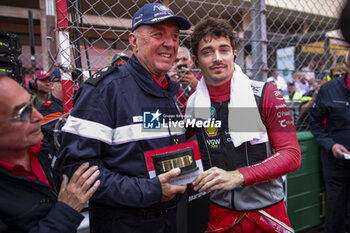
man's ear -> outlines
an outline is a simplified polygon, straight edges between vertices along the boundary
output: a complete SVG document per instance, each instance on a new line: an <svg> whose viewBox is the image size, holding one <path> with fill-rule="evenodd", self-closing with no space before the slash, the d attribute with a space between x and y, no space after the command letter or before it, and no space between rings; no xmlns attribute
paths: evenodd
<svg viewBox="0 0 350 233"><path fill-rule="evenodd" d="M198 61L196 56L194 55L192 55L192 60L195 65L198 66Z"/></svg>
<svg viewBox="0 0 350 233"><path fill-rule="evenodd" d="M136 54L137 50L137 38L135 34L134 33L130 33L129 36L129 43L132 47L133 50Z"/></svg>

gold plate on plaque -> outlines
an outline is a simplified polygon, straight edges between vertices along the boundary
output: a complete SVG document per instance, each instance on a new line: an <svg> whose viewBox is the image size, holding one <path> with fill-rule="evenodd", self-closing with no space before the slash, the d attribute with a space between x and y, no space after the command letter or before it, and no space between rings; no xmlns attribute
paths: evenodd
<svg viewBox="0 0 350 233"><path fill-rule="evenodd" d="M157 154L153 156L152 157L155 169L156 174L158 175L169 171L172 169L176 168L180 168L181 170L181 174L185 174L194 171L198 169L195 158L194 157L193 150L192 146L187 148L181 149L175 151L167 152L161 154Z"/></svg>

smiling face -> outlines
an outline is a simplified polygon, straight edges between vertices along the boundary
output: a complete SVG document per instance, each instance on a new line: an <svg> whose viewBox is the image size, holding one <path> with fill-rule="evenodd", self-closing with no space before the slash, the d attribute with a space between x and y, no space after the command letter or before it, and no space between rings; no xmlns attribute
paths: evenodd
<svg viewBox="0 0 350 233"><path fill-rule="evenodd" d="M16 151L27 150L29 147L38 143L42 140L43 136L40 127L40 123L42 116L33 106L32 113L30 118L28 122L23 122L16 120L0 121L0 151ZM7 119L16 116L21 108L30 102L31 97L29 93L25 90L17 83L13 80L9 78L2 77L0 80L0 120Z"/></svg>
<svg viewBox="0 0 350 233"><path fill-rule="evenodd" d="M207 84L214 86L217 86L231 79L234 71L234 52L230 40L227 38L222 36L220 37L215 37L205 37L199 41L198 48L197 57L195 57L197 63L202 72L202 73Z"/></svg>
<svg viewBox="0 0 350 233"><path fill-rule="evenodd" d="M133 33L130 33L129 40L130 43L133 48L133 51L135 55L146 70L158 79L163 79L165 75L170 69L176 57L179 44L179 31L178 26L174 20L167 20L158 24L150 25L142 25L137 28Z"/></svg>

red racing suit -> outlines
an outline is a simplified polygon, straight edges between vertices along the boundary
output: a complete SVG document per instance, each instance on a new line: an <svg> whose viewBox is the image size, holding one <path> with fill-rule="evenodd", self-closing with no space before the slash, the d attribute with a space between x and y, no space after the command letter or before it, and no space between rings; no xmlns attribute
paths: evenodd
<svg viewBox="0 0 350 233"><path fill-rule="evenodd" d="M243 187L239 187L234 190L228 191L218 190L211 192L211 200L210 219L208 225L208 232L247 232L247 228L257 232L261 231L266 232L269 228L273 233L275 229L280 230L280 224L290 225L283 201L284 196L282 176L295 170L299 167L301 160L301 154L295 130L295 126L283 97L273 84L252 81L252 86L257 104L260 111L261 119L267 130L269 142L252 145L248 141L235 148L232 142L228 130L228 111L229 95L221 93L224 98L214 101L211 95L211 108L214 108L212 117L222 121L222 127L215 129L196 129L196 133L204 166L211 167L215 166L228 171L239 170L243 175L245 182ZM265 215L265 213L282 222L278 223ZM264 210L266 212L258 212Z"/></svg>

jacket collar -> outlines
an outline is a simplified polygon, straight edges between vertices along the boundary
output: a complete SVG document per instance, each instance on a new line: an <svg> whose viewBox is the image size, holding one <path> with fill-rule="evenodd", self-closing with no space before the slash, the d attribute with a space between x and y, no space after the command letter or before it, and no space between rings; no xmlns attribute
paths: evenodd
<svg viewBox="0 0 350 233"><path fill-rule="evenodd" d="M170 95L172 96L176 94L178 89L179 89L179 84L170 80L170 78L166 74L166 78L168 82L168 89L166 90L162 90L162 89L159 85L152 77L148 71L144 68L134 54L128 61L129 66L127 66L128 71L131 73L138 86L146 92L154 96L161 97L166 97Z"/></svg>
<svg viewBox="0 0 350 233"><path fill-rule="evenodd" d="M59 99L57 98L53 95L51 95L50 100L51 100L57 104L58 106L62 107L61 113L62 111L63 113L63 102Z"/></svg>
<svg viewBox="0 0 350 233"><path fill-rule="evenodd" d="M350 90L348 86L347 85L346 80L348 77L348 73L346 73L346 74L338 78L333 79L329 82L333 82L332 81L335 83L338 82L342 88L346 89L346 91L350 92Z"/></svg>

